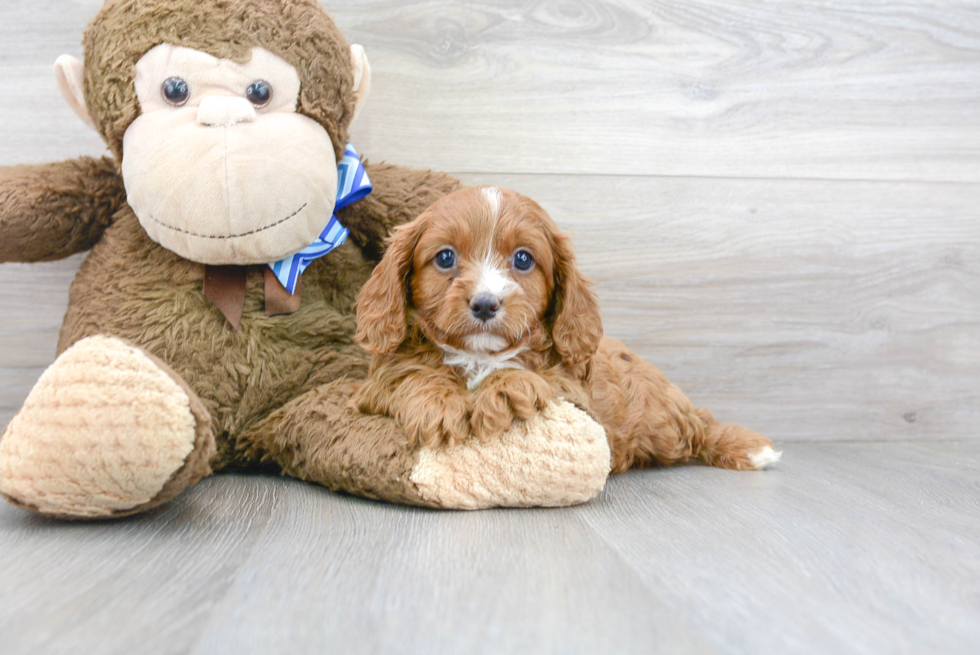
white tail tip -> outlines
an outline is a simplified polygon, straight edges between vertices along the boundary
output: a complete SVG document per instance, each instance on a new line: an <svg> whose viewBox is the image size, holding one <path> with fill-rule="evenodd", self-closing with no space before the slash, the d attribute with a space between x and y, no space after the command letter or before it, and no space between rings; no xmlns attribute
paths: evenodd
<svg viewBox="0 0 980 655"><path fill-rule="evenodd" d="M781 451L775 451L772 447L766 446L757 452L749 455L749 460L752 468L757 470L766 468L780 460L782 453Z"/></svg>

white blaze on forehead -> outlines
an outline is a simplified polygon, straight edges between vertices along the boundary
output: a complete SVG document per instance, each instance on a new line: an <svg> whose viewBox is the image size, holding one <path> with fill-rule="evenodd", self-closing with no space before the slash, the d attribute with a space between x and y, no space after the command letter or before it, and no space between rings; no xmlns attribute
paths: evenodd
<svg viewBox="0 0 980 655"><path fill-rule="evenodd" d="M501 192L499 188L495 186L486 186L481 188L482 195L489 209L489 214L492 219L497 219L499 215L501 203Z"/></svg>
<svg viewBox="0 0 980 655"><path fill-rule="evenodd" d="M507 272L499 262L499 258L489 255L480 263L480 272L476 288L473 294L474 298L484 295L489 295L499 299L503 299L519 286L509 276Z"/></svg>

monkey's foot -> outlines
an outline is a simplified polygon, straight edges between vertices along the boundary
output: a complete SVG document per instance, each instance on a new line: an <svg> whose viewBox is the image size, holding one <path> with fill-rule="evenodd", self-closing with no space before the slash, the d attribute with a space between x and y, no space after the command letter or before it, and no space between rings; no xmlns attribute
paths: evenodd
<svg viewBox="0 0 980 655"><path fill-rule="evenodd" d="M485 442L470 440L452 449L422 449L410 477L425 500L445 508L476 509L491 507L567 506L587 502L602 490L610 470L610 452L604 429L584 412L565 402L555 402L546 407L540 414L525 422L517 421L503 434Z"/></svg>
<svg viewBox="0 0 980 655"><path fill-rule="evenodd" d="M81 340L67 350L46 370L0 439L0 492L13 503L38 513L66 518L99 518L132 514L163 503L210 472L209 461L215 449L208 413L192 390L163 363L135 346L113 337L96 336Z"/></svg>

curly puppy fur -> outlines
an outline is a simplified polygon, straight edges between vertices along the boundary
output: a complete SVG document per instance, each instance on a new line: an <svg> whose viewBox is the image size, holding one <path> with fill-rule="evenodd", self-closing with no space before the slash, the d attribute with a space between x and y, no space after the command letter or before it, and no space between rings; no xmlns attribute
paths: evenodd
<svg viewBox="0 0 980 655"><path fill-rule="evenodd" d="M357 300L358 342L373 353L369 380L360 388L356 401L362 411L395 416L414 441L428 445L453 444L473 436L486 441L508 428L515 419L527 420L559 396L590 412L607 430L614 473L654 464L669 465L697 457L711 465L734 469L762 468L779 458L769 438L740 426L719 424L708 410L699 409L656 368L630 352L622 343L603 336L599 305L589 283L577 269L570 240L537 203L511 190L481 187L460 190L438 201L415 220L397 229L383 258Z"/></svg>

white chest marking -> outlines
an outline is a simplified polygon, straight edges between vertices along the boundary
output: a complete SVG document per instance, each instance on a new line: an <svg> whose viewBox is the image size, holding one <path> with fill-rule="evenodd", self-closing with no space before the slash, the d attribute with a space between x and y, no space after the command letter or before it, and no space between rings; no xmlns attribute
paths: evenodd
<svg viewBox="0 0 980 655"><path fill-rule="evenodd" d="M480 352L469 352L439 344L444 353L443 360L445 364L458 370L467 380L467 388L474 391L488 375L497 370L504 369L523 369L523 365L512 360L526 348L522 347L498 353Z"/></svg>
<svg viewBox="0 0 980 655"><path fill-rule="evenodd" d="M495 353L503 350L507 347L508 343L504 338L493 334L485 333L479 333L467 336L464 339L468 351L472 352Z"/></svg>

